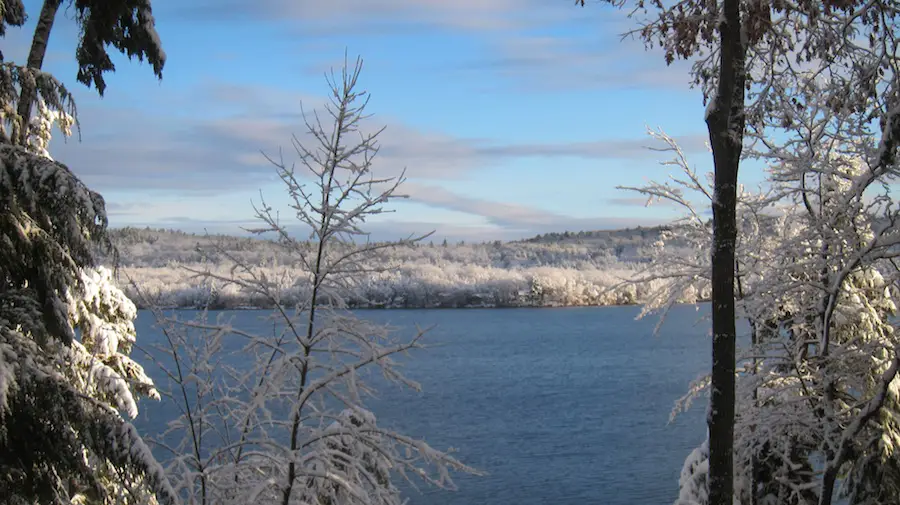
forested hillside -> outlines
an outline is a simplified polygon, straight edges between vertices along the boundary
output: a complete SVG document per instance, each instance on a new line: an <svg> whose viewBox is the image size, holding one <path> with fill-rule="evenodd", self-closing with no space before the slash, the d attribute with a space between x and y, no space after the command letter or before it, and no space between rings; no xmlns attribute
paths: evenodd
<svg viewBox="0 0 900 505"><path fill-rule="evenodd" d="M378 257L377 263L354 290L360 296L348 302L355 306L378 307L488 307L606 305L635 303L643 295L641 286L619 286L624 280L632 278L649 259L655 242L659 240L661 228L639 228L611 231L586 231L549 234L515 242L455 243L427 240L391 249ZM235 264L265 265L270 278L277 279L287 297L301 296L307 281L300 273L299 256L276 242L246 237L190 234L174 230L123 228L111 232L119 253L119 283L137 300L148 298L163 306L178 307L211 306L225 308L260 306L265 304L251 293L223 279ZM221 274L222 282L197 282L191 273L206 270Z"/></svg>

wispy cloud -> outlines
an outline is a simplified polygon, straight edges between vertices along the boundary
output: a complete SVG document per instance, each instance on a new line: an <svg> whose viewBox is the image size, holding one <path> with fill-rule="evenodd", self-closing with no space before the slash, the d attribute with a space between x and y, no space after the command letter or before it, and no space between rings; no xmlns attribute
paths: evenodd
<svg viewBox="0 0 900 505"><path fill-rule="evenodd" d="M627 207L637 207L658 206L671 207L675 204L668 200L663 200L655 201L655 200L648 205L648 197L621 197L619 198L610 198L606 200L608 204Z"/></svg>
<svg viewBox="0 0 900 505"><path fill-rule="evenodd" d="M431 36L436 30L457 35L482 46L477 58L458 65L447 65L441 53L423 61L406 63L437 71L481 75L485 72L507 77L509 82L487 84L491 87L513 85L517 91L534 91L617 88L688 88L687 66L681 64L665 67L660 54L645 54L643 43L632 39L621 40L621 35L635 26L624 11L605 5L577 7L573 1L519 0L335 0L328 2L309 0L197 0L168 7L168 17L193 23L256 23L269 26L309 51L308 44L337 39L343 43L372 37ZM305 70L318 72L328 66L329 60L303 64Z"/></svg>
<svg viewBox="0 0 900 505"><path fill-rule="evenodd" d="M458 0L451 2L444 0L336 0L329 2L310 0L258 0L251 2L244 0L201 0L179 6L174 11L178 14L193 21L251 20L268 22L283 21L322 26L322 23L332 23L346 26L360 24L376 24L387 21L412 25L427 25L471 29L490 29L507 28L518 25L517 19L530 18L534 9L541 8L541 2L534 1L500 0L489 2L478 0Z"/></svg>
<svg viewBox="0 0 900 505"><path fill-rule="evenodd" d="M422 236L433 232L425 241L458 240L475 241L511 240L531 236L538 233L531 234L507 230L492 225L462 225L439 222L391 220L367 224L366 230L371 241L394 240ZM249 220L219 220L179 217L155 220L151 222L141 222L138 226L150 226L154 228L175 229L200 235L207 233L214 234L224 234L240 236L255 236L263 239L272 237L265 234L260 235L252 234L246 231L258 227L260 223ZM133 224L127 221L113 222L111 226L120 228Z"/></svg>
<svg viewBox="0 0 900 505"><path fill-rule="evenodd" d="M553 35L526 32L496 38L491 45L492 50L479 54L477 58L456 67L457 71L471 74L491 72L507 77L505 85L512 84L519 91L576 91L598 89L660 89L686 91L690 88L690 65L680 61L664 66L661 54L646 50L642 42L631 37L621 38L620 34L631 26L615 17L613 22L601 23L594 14L588 18L597 21L597 25L579 32Z"/></svg>
<svg viewBox="0 0 900 505"><path fill-rule="evenodd" d="M142 227L147 226L154 228L173 229L200 235L208 234L221 234L241 236L255 235L245 231L259 226L259 223L248 220L234 220L200 219L178 216L137 223L111 220L111 227L116 228L122 228L128 226Z"/></svg>
<svg viewBox="0 0 900 505"><path fill-rule="evenodd" d="M291 145L292 134L312 146L313 139L305 134L300 104L303 97L313 109L322 99L301 96L290 102L291 94L284 91L235 85L203 86L205 99L216 102L221 117L186 116L177 122L136 109L88 108L81 111L85 142L53 140L56 159L72 165L87 182L101 189L127 189L136 187L185 193L210 193L259 187L275 179L275 172L261 152L276 156L282 147L287 165L297 160ZM375 117L371 129L385 121L389 125L380 138L381 149L374 168L381 175L396 175L406 168L408 176L418 179L461 179L476 169L485 169L509 159L567 157L596 160L608 159L654 161L660 154L646 148L654 142L649 137L556 143L522 143L480 138L462 138L438 131L415 128L395 118ZM706 136L697 134L677 138L685 152L705 151ZM188 91L188 97L200 97L196 90ZM222 115L224 109L232 113Z"/></svg>
<svg viewBox="0 0 900 505"><path fill-rule="evenodd" d="M648 148L657 145L650 137L631 139L608 139L586 142L557 143L553 144L515 144L488 146L483 147L482 151L485 155L503 157L576 157L590 159L618 159L641 160L655 160L659 158L659 153ZM701 134L677 137L676 141L685 152L702 152L705 148L707 137Z"/></svg>
<svg viewBox="0 0 900 505"><path fill-rule="evenodd" d="M488 224L520 234L565 230L611 229L629 226L657 224L659 220L638 218L602 217L581 218L564 215L535 207L464 196L438 186L414 183L407 183L403 188L403 192L409 195L411 201L435 207L471 214L484 218Z"/></svg>
<svg viewBox="0 0 900 505"><path fill-rule="evenodd" d="M117 221L196 229L209 226L234 230L260 188L274 201L279 184L274 170L260 151L277 157L282 148L288 165L298 160L291 146L292 134L307 143L300 103L307 113L319 108L327 91L318 74L341 63L345 47L362 51L369 65L362 80L375 93L373 128L386 123L375 168L378 175L393 176L405 169L416 205L399 206L397 214L368 223L376 234L434 229L453 237L514 238L548 231L607 228L647 223L627 215L653 215L611 200L614 184L630 184L641 169L654 167L661 154L645 148L653 142L640 131L645 120L661 124L676 134L685 153L705 152L706 135L690 133L703 130L702 109L683 100L684 68L665 68L659 56L645 53L641 42L618 40L631 24L620 11L599 4L581 9L570 0L334 0L198 0L171 2L154 3L159 29L171 57L161 84L136 64L117 64L116 80L102 101L72 81L71 49L78 30L75 21L62 19L50 46L65 48L68 60L47 59L78 95L84 142L53 140L52 153L107 197L110 213ZM24 54L27 44L10 40L4 52ZM586 205L598 205L599 218L580 218ZM465 188L477 186L483 199L465 195ZM543 198L554 213L530 204ZM26 41L33 30L27 26L18 36ZM558 177L562 165L571 177Z"/></svg>
<svg viewBox="0 0 900 505"><path fill-rule="evenodd" d="M140 204L132 202L106 201L105 204L107 215L112 218L124 217L127 219L128 216L139 216Z"/></svg>
<svg viewBox="0 0 900 505"><path fill-rule="evenodd" d="M422 203L432 206L476 215L484 218L489 222L498 226L525 227L545 225L565 218L565 216L556 215L537 208L493 201L463 196L438 186L414 183L407 183L403 188L403 192L409 195L411 201Z"/></svg>
<svg viewBox="0 0 900 505"><path fill-rule="evenodd" d="M619 218L596 218L587 220L574 220L544 225L525 226L517 228L511 228L490 224L457 224L444 222L401 220L391 220L369 223L366 227L369 239L374 241L393 240L430 234L425 240L437 242L442 240L482 242L498 240L517 240L551 232L585 230L607 230L628 227L657 225L660 221ZM176 229L191 233L202 234L207 232L211 234L250 235L246 230L260 225L252 220L221 220L178 217L139 223L139 227L147 225L157 228ZM112 223L114 227L127 226L129 222ZM265 234L260 238L268 238Z"/></svg>

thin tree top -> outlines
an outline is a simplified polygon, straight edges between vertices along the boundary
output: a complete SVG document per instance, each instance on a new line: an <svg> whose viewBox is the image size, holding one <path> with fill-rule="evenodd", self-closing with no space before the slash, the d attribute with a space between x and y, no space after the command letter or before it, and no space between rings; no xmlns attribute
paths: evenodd
<svg viewBox="0 0 900 505"><path fill-rule="evenodd" d="M140 61L147 60L153 68L154 74L161 79L166 56L156 29L150 0L68 0L68 8L74 8L74 17L81 30L75 56L78 63L77 80L87 86L96 88L99 94L103 96L106 86L103 73L116 70L107 49L111 46L130 58L136 58ZM5 35L7 25L22 26L28 18L22 0L0 0L0 36ZM63 0L44 0L59 3Z"/></svg>

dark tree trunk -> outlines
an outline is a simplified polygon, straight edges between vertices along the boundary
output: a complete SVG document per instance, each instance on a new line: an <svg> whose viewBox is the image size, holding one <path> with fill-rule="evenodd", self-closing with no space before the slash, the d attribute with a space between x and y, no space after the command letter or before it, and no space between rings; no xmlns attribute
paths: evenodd
<svg viewBox="0 0 900 505"><path fill-rule="evenodd" d="M821 505L831 505L834 493L838 468L829 468L823 475L821 491L819 503Z"/></svg>
<svg viewBox="0 0 900 505"><path fill-rule="evenodd" d="M45 57L50 35L57 12L61 4L61 0L45 0L43 4L35 30L26 66L31 69L41 69ZM33 87L23 84L17 110L22 122L19 133L18 143L24 145L27 138L28 127L32 106L37 97L36 91Z"/></svg>
<svg viewBox="0 0 900 505"><path fill-rule="evenodd" d="M738 0L724 0L724 15L720 27L721 46L718 88L706 118L713 153L715 173L714 178L712 272L712 326L713 334L712 355L711 398L708 419L710 445L709 466L709 505L731 505L733 501L733 443L735 412L735 287L736 201L737 181L744 131L744 96L745 76L744 59L745 51L741 38L741 21Z"/></svg>

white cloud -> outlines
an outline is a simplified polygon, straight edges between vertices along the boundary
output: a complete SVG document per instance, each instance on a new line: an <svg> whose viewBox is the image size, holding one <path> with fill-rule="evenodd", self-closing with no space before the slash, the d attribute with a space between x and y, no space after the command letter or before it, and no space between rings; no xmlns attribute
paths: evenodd
<svg viewBox="0 0 900 505"><path fill-rule="evenodd" d="M81 109L83 141L54 139L53 156L72 167L89 184L100 190L139 188L165 190L180 194L254 190L276 179L274 170L260 151L277 157L281 147L288 165L298 158L291 145L292 134L305 143L313 140L304 133L299 99L288 103L289 93L276 89L224 85L203 87L207 102L201 102L197 89L187 92L198 109L218 112L218 117L200 113L183 117L177 121L138 110L91 107ZM386 123L388 127L380 138L381 149L374 170L381 175L397 175L405 168L408 177L419 179L463 179L473 170L485 170L511 159L572 157L592 160L613 159L656 161L660 154L645 148L653 142L649 137L556 143L518 143L494 139L462 138L438 131L416 128L393 118L377 115L369 126L373 128ZM677 138L686 152L705 152L706 135L697 134ZM322 101L306 96L306 102L316 105ZM223 107L233 112L221 117Z"/></svg>
<svg viewBox="0 0 900 505"><path fill-rule="evenodd" d="M635 218L605 217L574 217L556 213L541 208L478 198L467 197L438 186L414 183L407 183L402 188L404 193L408 194L411 201L445 209L473 214L484 218L487 224L520 236L526 236L550 231L612 229L629 226L659 224L659 220Z"/></svg>
<svg viewBox="0 0 900 505"><path fill-rule="evenodd" d="M574 4L562 1L555 5L535 0L496 0L487 2L480 0L335 0L328 2L312 0L201 0L178 6L173 11L192 21L220 21L224 19L253 20L267 22L273 21L299 23L305 26L327 27L331 29L362 24L370 25L385 21L415 25L426 25L475 30L493 30L519 27L549 12L559 17L562 9L574 12Z"/></svg>
<svg viewBox="0 0 900 505"><path fill-rule="evenodd" d="M518 91L534 91L644 87L686 89L688 85L688 66L679 63L667 68L660 53L645 53L642 42L631 39L621 40L621 35L637 26L625 11L601 3L579 8L574 1L518 0L335 0L328 2L312 0L201 0L170 7L171 13L159 16L178 18L194 23L231 21L263 23L282 33L295 44L303 40L305 54L317 52L316 43L337 38L344 44L349 40L379 36L415 38L434 33L435 29L463 36L484 46L477 59L449 70L481 75L487 72L510 78L502 86L512 86ZM305 70L318 72L330 66L333 59L302 65ZM429 66L435 62L419 62L406 65ZM438 70L445 71L444 64L438 64Z"/></svg>

